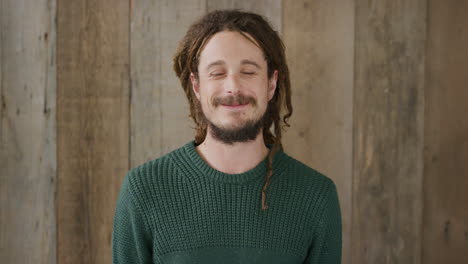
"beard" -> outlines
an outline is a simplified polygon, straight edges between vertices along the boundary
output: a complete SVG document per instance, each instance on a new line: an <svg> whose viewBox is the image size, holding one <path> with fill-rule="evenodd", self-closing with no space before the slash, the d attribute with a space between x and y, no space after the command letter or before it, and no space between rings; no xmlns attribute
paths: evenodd
<svg viewBox="0 0 468 264"><path fill-rule="evenodd" d="M210 134L214 139L226 144L231 145L238 142L245 142L257 139L256 138L262 130L266 119L268 118L268 106L264 113L258 118L253 120L249 120L245 122L242 126L233 128L228 128L220 127L216 125L206 118L206 117L202 110L203 117L209 128ZM248 102L255 106L256 106L256 101L252 98L247 98L241 96L237 97L216 98L213 100L213 104L216 108L220 104L227 104L229 105L237 103L243 103Z"/></svg>
<svg viewBox="0 0 468 264"><path fill-rule="evenodd" d="M245 142L255 140L258 135L262 130L263 126L263 117L257 120L250 120L245 123L242 127L231 129L223 128L219 127L212 123L213 122L208 121L208 125L210 129L210 133L213 137L213 138L226 144L232 145L233 143L240 142Z"/></svg>

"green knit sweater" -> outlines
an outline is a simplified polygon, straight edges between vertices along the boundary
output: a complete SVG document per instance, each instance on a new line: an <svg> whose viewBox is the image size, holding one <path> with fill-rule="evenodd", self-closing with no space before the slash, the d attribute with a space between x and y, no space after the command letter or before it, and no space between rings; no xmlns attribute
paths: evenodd
<svg viewBox="0 0 468 264"><path fill-rule="evenodd" d="M335 185L331 179L280 151L275 155L273 163L273 174L266 192L266 204L270 207L265 211L261 211L261 192L267 168L267 158L254 168L242 174L225 174L210 167L198 154L192 141L182 147L157 159L148 162L130 170L127 174L121 188L115 212L112 240L113 263L269 263L340 263L341 255L341 213Z"/></svg>

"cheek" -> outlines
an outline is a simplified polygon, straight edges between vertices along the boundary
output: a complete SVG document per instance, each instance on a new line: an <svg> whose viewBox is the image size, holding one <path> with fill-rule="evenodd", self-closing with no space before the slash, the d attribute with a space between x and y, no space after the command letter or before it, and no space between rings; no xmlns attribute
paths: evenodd
<svg viewBox="0 0 468 264"><path fill-rule="evenodd" d="M213 90L208 89L211 87L203 86L204 89L200 89L200 96L199 100L204 111L211 111L213 108L212 102L214 94L212 91Z"/></svg>
<svg viewBox="0 0 468 264"><path fill-rule="evenodd" d="M259 107L261 111L262 112L266 111L268 104L269 100L268 102L268 96L267 94L263 96L262 97L262 98L260 102L258 102L259 106Z"/></svg>
<svg viewBox="0 0 468 264"><path fill-rule="evenodd" d="M268 103L269 99L269 94L267 88L267 83L261 83L263 84L259 87L262 87L263 89L257 93L257 99L259 103L259 104L266 105Z"/></svg>

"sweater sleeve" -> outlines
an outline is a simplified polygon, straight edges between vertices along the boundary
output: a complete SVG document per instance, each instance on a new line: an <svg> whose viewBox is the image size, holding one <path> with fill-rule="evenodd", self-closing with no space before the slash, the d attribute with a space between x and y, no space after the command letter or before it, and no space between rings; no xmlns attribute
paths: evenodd
<svg viewBox="0 0 468 264"><path fill-rule="evenodd" d="M152 249L151 234L149 233L142 217L141 209L136 202L131 191L131 184L129 178L129 174L127 174L121 188L117 202L114 219L112 238L112 254L113 264L135 264L152 263Z"/></svg>
<svg viewBox="0 0 468 264"><path fill-rule="evenodd" d="M315 233L315 235L305 263L314 264L337 264L341 263L342 239L342 227L340 206L335 184L330 179L330 186L327 193L322 215L319 221L318 227Z"/></svg>

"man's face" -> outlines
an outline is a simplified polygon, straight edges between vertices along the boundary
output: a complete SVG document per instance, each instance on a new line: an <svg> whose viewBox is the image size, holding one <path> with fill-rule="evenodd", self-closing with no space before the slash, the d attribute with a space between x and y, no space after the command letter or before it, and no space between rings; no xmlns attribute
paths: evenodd
<svg viewBox="0 0 468 264"><path fill-rule="evenodd" d="M191 78L194 91L201 105L205 117L211 125L225 132L239 131L260 121L266 111L268 102L273 96L276 88L277 70L269 81L267 74L267 63L260 48L236 31L223 31L212 36L200 54L198 69L198 80L192 73Z"/></svg>

